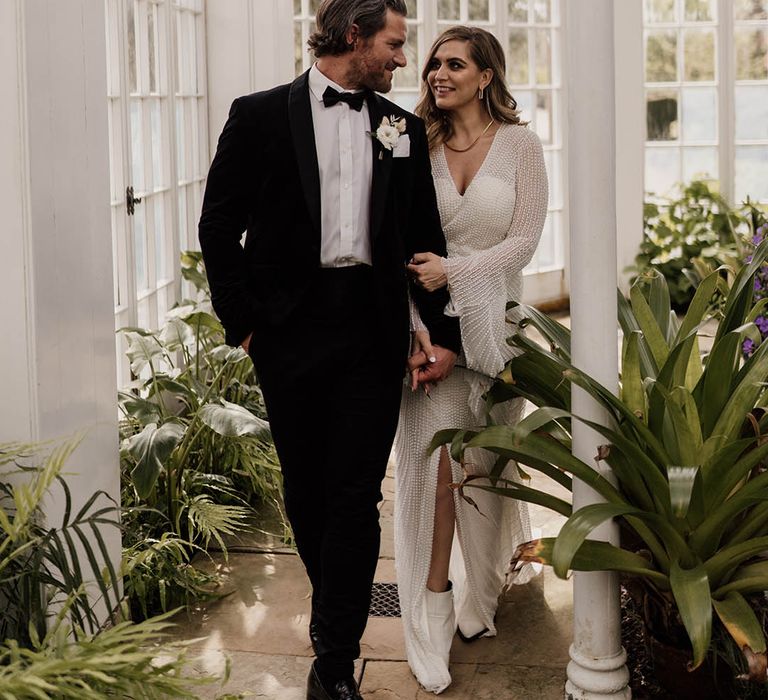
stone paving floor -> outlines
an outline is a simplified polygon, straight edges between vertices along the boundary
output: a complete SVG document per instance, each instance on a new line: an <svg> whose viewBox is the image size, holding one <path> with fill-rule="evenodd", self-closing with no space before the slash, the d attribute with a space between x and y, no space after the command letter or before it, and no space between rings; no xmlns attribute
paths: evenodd
<svg viewBox="0 0 768 700"><path fill-rule="evenodd" d="M213 559L228 570L230 594L189 615L178 616L177 638L190 641L194 668L202 672L222 673L229 658L231 672L228 684L201 688L200 698L212 698L222 693L246 693L248 697L276 700L305 700L305 681L313 656L307 633L310 608L310 588L299 557L262 536L240 544L225 563L220 554ZM526 586L515 587L503 595L498 615L498 637L465 644L456 636L451 653L452 686L440 696L446 700L562 700L572 623L572 592L570 582L557 579L547 567ZM356 667L362 694L368 700L425 700L433 695L420 689L407 666L400 618L371 617L361 644L361 658ZM376 582L395 582L393 542L393 510L394 482L391 469L383 485L384 499L381 505L382 544ZM564 518L543 509L531 506L531 518L535 536L556 534ZM569 499L563 489L533 472L533 485Z"/></svg>
<svg viewBox="0 0 768 700"><path fill-rule="evenodd" d="M228 571L230 594L189 615L183 614L176 618L178 639L195 640L190 646L195 670L221 674L228 658L232 667L228 684L201 688L200 698L214 698L221 693L248 693L247 697L275 700L304 700L305 681L313 656L307 633L310 608L309 585L299 557L287 550L266 547L263 538L238 548L253 550L230 553L228 564L217 554L213 559ZM465 644L456 636L451 654L453 685L440 696L450 700L534 700L562 699L572 622L571 582L558 580L547 568L528 585L513 588L502 597L498 620L498 637ZM362 656L356 667L364 697L371 700L421 700L432 695L420 689L407 667L400 618L371 617L361 644ZM384 484L385 499L381 505L382 547L375 581L395 582L392 535L393 478L390 472ZM563 518L539 508L531 508L532 524L545 535L556 533ZM548 486L546 480L534 478L534 486Z"/></svg>

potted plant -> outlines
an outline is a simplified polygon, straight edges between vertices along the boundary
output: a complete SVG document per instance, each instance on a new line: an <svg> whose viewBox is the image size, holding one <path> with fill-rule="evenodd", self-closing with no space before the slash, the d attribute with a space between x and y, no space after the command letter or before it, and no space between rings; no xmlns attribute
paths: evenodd
<svg viewBox="0 0 768 700"><path fill-rule="evenodd" d="M737 273L730 289L718 270L701 280L686 315L681 320L672 312L667 284L657 272L645 274L632 287L629 301L619 294L619 321L624 335L619 397L571 364L569 330L530 307L523 307L524 324L534 325L550 345L547 349L519 334L509 340L520 349L487 395L490 405L522 395L539 407L516 426L493 425L477 430L439 432L432 448L448 443L455 459L462 460L468 448L483 448L500 455L495 471L487 478L468 477L458 488L481 488L548 507L568 517L558 536L530 541L519 548L512 567L528 562L548 563L561 578L570 571L613 570L632 578L643 603L646 627L661 643L680 644L678 629L689 643L688 670L700 668L710 655L713 626L743 652L742 679L766 682L766 635L750 603L750 596L768 590L768 441L768 415L763 408L768 401L768 343L759 344L761 334L753 321L765 311L765 299L753 304L754 277L768 256L768 240L757 247L750 262ZM588 483L605 501L574 510L569 502L500 475L508 459L540 471L570 489L572 477ZM615 474L615 485L570 452L570 428L575 419L590 425L605 441L594 459L607 463ZM605 410L609 418L602 424L585 420L571 413L570 392L572 385L587 391ZM726 297L710 352L702 359L697 331L710 314L710 302L718 290ZM618 520L625 535L620 546L588 538L594 528L611 517ZM741 350L746 337L757 346L746 359Z"/></svg>

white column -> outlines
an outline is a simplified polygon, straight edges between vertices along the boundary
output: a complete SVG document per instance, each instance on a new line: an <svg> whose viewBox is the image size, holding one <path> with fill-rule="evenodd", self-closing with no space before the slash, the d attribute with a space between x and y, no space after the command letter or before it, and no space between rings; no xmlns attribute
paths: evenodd
<svg viewBox="0 0 768 700"><path fill-rule="evenodd" d="M4 213L0 236L3 272L0 276L0 326L3 334L0 353L4 389L0 396L0 441L46 440L84 433L82 443L69 462L67 476L76 509L96 490L104 490L119 503L119 478L112 257L111 244L104 3L91 0L10 0L0 3L0 154L0 210ZM54 492L44 514L51 525L60 523L64 507L62 493ZM114 527L103 531L114 562L120 559L120 535Z"/></svg>
<svg viewBox="0 0 768 700"><path fill-rule="evenodd" d="M641 243L643 233L644 169L645 135L645 100L642 88L644 77L643 52L643 29L642 0L623 0L614 4L615 88L616 122L616 209L617 231L617 266L620 286L627 292L630 275L623 272L625 268L633 264Z"/></svg>
<svg viewBox="0 0 768 700"><path fill-rule="evenodd" d="M582 0L577 3L567 3L569 109L568 114L571 289L572 351L573 363L615 392L618 372L616 286L617 282L615 104L614 59L614 17L612 0ZM567 672L566 696L570 699L630 698L626 655L621 646L618 579L611 573L576 573L574 577L574 635ZM585 462L593 464L601 438L596 434L575 421L573 432L573 453ZM606 420L602 410L582 391L573 389L573 413L599 421ZM582 483L575 480L573 494L574 510L599 499L596 494ZM592 536L614 542L618 539L617 527L610 523Z"/></svg>

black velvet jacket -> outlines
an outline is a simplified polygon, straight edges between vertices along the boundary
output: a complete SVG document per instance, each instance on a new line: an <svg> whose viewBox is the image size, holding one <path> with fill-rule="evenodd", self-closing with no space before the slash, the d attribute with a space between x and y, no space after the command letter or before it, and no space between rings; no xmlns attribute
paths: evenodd
<svg viewBox="0 0 768 700"><path fill-rule="evenodd" d="M285 322L306 292L320 265L320 185L307 72L290 84L235 99L221 137L208 177L199 228L199 237L210 284L213 304L224 326L228 344L237 345L263 321L274 324ZM414 253L428 251L445 256L445 244L438 213L423 121L373 92L367 99L373 133L385 116L405 117L411 145L409 157L396 158L372 138L373 169L370 214L370 228L377 311L384 329L400 347L407 348L409 327L407 297L408 280L405 265ZM458 320L442 314L449 297L446 288L430 293L410 283L414 300L434 342L458 352L461 343ZM244 246L240 244L243 231L247 233Z"/></svg>

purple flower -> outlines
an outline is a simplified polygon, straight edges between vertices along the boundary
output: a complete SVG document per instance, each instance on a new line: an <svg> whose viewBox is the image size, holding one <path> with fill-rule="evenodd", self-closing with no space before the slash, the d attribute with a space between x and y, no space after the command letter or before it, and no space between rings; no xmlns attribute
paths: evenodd
<svg viewBox="0 0 768 700"><path fill-rule="evenodd" d="M755 320L755 324L758 328L763 336L768 335L768 318L762 316L758 316Z"/></svg>
<svg viewBox="0 0 768 700"><path fill-rule="evenodd" d="M767 222L758 227L756 233L760 236L764 236L767 232L768 234L768 222Z"/></svg>
<svg viewBox="0 0 768 700"><path fill-rule="evenodd" d="M760 233L760 229L758 229L758 233L752 237L752 242L754 245L758 245L762 242L763 238L762 234Z"/></svg>
<svg viewBox="0 0 768 700"><path fill-rule="evenodd" d="M751 355L755 348L754 342L750 338L743 341L742 347L742 351L745 356Z"/></svg>
<svg viewBox="0 0 768 700"><path fill-rule="evenodd" d="M752 261L752 255L749 255L745 257L745 263L748 264Z"/></svg>
<svg viewBox="0 0 768 700"><path fill-rule="evenodd" d="M754 289L755 291L759 291L762 289L762 285L760 280L756 277L754 280Z"/></svg>

